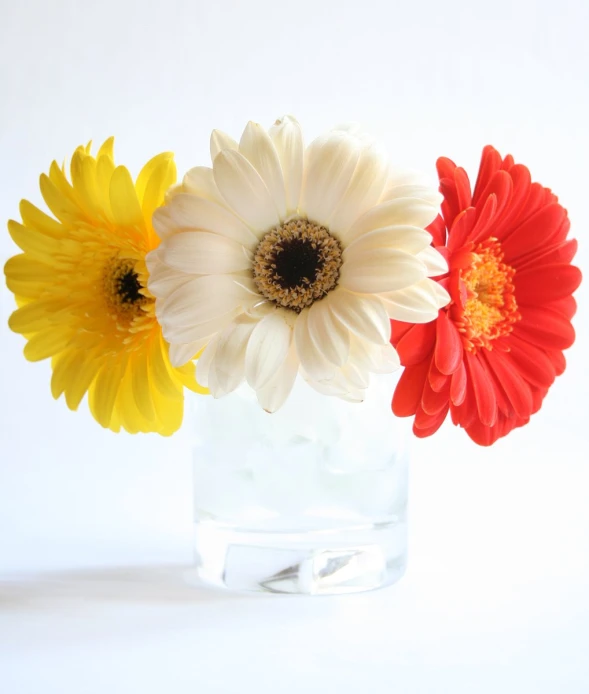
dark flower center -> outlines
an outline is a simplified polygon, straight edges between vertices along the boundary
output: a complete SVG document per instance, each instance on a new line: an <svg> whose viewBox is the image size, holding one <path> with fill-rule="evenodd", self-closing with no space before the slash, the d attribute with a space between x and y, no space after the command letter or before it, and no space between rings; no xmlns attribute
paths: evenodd
<svg viewBox="0 0 589 694"><path fill-rule="evenodd" d="M280 306L294 311L298 313L323 297L337 286L342 260L342 248L339 242L326 228L305 219L294 219L271 230L262 238L255 252L254 265L254 280L257 288L261 295Z"/></svg>
<svg viewBox="0 0 589 694"><path fill-rule="evenodd" d="M143 292L144 288L135 269L135 261L129 258L114 257L105 267L103 278L103 292L109 312L116 320L124 324L144 314L144 306L151 301Z"/></svg>
<svg viewBox="0 0 589 694"><path fill-rule="evenodd" d="M321 265L320 252L316 245L308 239L298 238L284 241L280 246L280 250L276 254L274 259L276 282L284 289L293 289L294 287L308 285L315 281L317 272Z"/></svg>
<svg viewBox="0 0 589 694"><path fill-rule="evenodd" d="M137 273L133 270L128 270L118 278L118 282L117 293L122 303L135 303L144 298L140 291L142 287L139 281Z"/></svg>

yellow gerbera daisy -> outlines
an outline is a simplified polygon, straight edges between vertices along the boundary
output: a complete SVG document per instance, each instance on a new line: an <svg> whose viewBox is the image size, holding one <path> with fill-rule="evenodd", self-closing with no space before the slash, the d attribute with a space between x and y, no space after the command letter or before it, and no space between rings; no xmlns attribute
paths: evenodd
<svg viewBox="0 0 589 694"><path fill-rule="evenodd" d="M9 317L10 328L28 339L23 353L32 362L52 357L51 391L56 399L63 393L69 409L76 410L87 391L91 413L101 425L114 431L173 433L181 424L183 413L183 386L200 393L208 392L196 384L192 362L180 368L171 367L167 346L155 316L155 302L147 287L145 255L160 243L150 223L154 209L163 204L165 192L175 182L176 170L172 153L163 153L148 161L134 183L126 167L114 165L112 137L103 144L95 158L90 153L90 145L76 149L71 161L71 184L55 161L40 179L41 193L55 220L24 199L20 205L22 224L12 220L8 224L10 235L24 253L11 258L5 265L6 280L20 307Z"/></svg>

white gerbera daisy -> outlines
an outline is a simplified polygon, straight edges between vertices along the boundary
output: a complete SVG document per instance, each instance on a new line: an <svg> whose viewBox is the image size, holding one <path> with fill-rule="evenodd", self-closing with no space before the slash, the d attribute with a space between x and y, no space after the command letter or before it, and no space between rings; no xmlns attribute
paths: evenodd
<svg viewBox="0 0 589 694"><path fill-rule="evenodd" d="M260 125L249 122L239 143L216 130L211 137L212 168L194 167L154 216L154 227L163 241L148 257L149 289L156 298L156 311L175 366L183 365L205 347L197 363L197 379L217 397L228 394L247 379L265 410L276 411L288 396L299 372L319 392L361 402L371 373L391 372L400 365L390 341L390 319L429 323L449 298L445 290L429 278L447 271L444 259L430 246L431 236L423 229L437 216L440 198L437 192L408 180L392 178L387 160L373 142L349 128L337 128L304 147L300 125L291 117L284 117L267 132Z"/></svg>

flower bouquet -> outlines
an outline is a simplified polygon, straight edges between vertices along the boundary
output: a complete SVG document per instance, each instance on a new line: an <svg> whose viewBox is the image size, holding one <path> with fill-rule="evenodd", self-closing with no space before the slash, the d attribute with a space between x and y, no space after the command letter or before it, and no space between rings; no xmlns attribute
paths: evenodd
<svg viewBox="0 0 589 694"><path fill-rule="evenodd" d="M389 584L403 574L406 559L407 433L404 418L413 417L413 435L430 437L449 416L477 444L488 446L530 420L565 365L563 351L573 343L574 292L581 282L567 213L550 190L533 181L526 167L486 146L473 190L466 172L447 158L438 159L439 192L391 167L385 152L356 126L339 126L305 146L299 122L285 116L268 129L249 122L239 142L216 130L211 137L211 167L196 166L177 184L173 156L165 152L148 161L134 181L126 168L115 163L111 138L92 156L90 146L77 148L71 159L70 176L54 162L40 180L41 193L53 217L24 200L20 207L22 222L9 221L9 233L23 252L6 262L6 282L18 302L9 327L26 337L25 356L30 360L52 359L51 393L76 411L87 392L90 411L101 426L116 431L173 434L182 424L185 389L194 391L196 565L199 578L224 587L275 592L324 593L360 591Z"/></svg>

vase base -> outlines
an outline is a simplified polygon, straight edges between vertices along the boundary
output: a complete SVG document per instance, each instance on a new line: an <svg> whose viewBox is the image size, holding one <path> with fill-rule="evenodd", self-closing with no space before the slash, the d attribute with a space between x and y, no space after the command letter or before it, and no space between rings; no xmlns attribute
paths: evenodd
<svg viewBox="0 0 589 694"><path fill-rule="evenodd" d="M361 592L376 589L394 583L404 574L406 563L406 522L397 520L366 526L296 532L268 532L252 531L219 524L209 519L196 522L196 575L200 582L234 591L247 591L288 594L327 595Z"/></svg>

